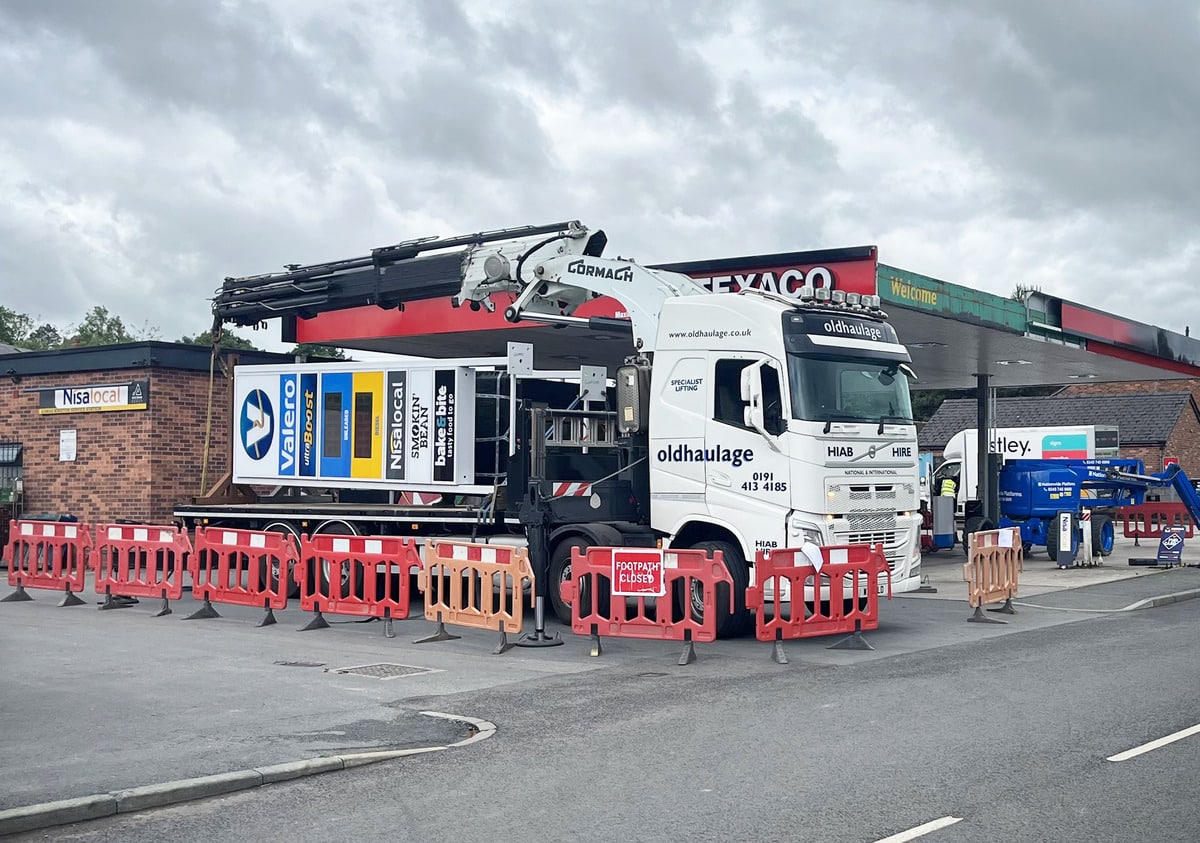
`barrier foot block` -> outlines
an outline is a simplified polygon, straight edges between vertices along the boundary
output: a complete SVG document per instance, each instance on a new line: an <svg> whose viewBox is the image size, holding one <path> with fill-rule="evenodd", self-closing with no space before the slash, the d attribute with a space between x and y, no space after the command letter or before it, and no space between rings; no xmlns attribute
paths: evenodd
<svg viewBox="0 0 1200 843"><path fill-rule="evenodd" d="M590 657L598 657L603 653L601 639L595 627L592 629L591 640Z"/></svg>
<svg viewBox="0 0 1200 843"><path fill-rule="evenodd" d="M781 664L787 664L789 663L783 648L782 640L777 639L773 643L771 654L771 659L774 663Z"/></svg>
<svg viewBox="0 0 1200 843"><path fill-rule="evenodd" d="M183 620L200 619L206 619L219 618L220 616L213 607L209 599L205 598L202 606L190 615L186 616Z"/></svg>
<svg viewBox="0 0 1200 843"><path fill-rule="evenodd" d="M127 608L135 604L133 600L119 595L113 595L110 591L106 591L104 602L98 608L98 610L110 610L122 608Z"/></svg>
<svg viewBox="0 0 1200 843"><path fill-rule="evenodd" d="M325 620L321 611L317 610L315 613L313 618L305 626L301 627L299 631L312 631L312 630L328 628L329 626L328 622Z"/></svg>
<svg viewBox="0 0 1200 843"><path fill-rule="evenodd" d="M67 588L61 601L57 605L60 607L80 605L84 605L85 601L80 598L75 594L71 592L69 588Z"/></svg>
<svg viewBox="0 0 1200 843"><path fill-rule="evenodd" d="M508 641L506 630L501 630L501 636L496 648L492 654L499 655L513 648L515 644Z"/></svg>
<svg viewBox="0 0 1200 843"><path fill-rule="evenodd" d="M0 602L17 602L32 601L33 599L25 590L23 585L17 585L16 591L0 600Z"/></svg>
<svg viewBox="0 0 1200 843"><path fill-rule="evenodd" d="M261 627L277 624L277 620L273 613L273 609L267 606L266 612L263 618L256 626Z"/></svg>
<svg viewBox="0 0 1200 843"><path fill-rule="evenodd" d="M987 609L991 612L1013 615L1018 614L1012 604L1012 600L1011 597L1007 599L1002 607Z"/></svg>
<svg viewBox="0 0 1200 843"><path fill-rule="evenodd" d="M166 615L173 614L169 604L168 598L164 596L161 603L159 610L152 615L152 617L161 617Z"/></svg>
<svg viewBox="0 0 1200 843"><path fill-rule="evenodd" d="M395 638L395 634L393 626L393 619L389 617L384 619L384 637L390 639Z"/></svg>
<svg viewBox="0 0 1200 843"><path fill-rule="evenodd" d="M417 640L413 642L414 644L429 643L443 641L460 639L461 636L450 634L446 629L444 622L439 621L436 631L431 635Z"/></svg>
<svg viewBox="0 0 1200 843"><path fill-rule="evenodd" d="M683 666L697 662L697 658L693 641L687 639L684 649L681 654L678 661L678 665Z"/></svg>
<svg viewBox="0 0 1200 843"><path fill-rule="evenodd" d="M977 606L973 615L967 619L969 621L967 622L997 624L1005 624L1008 622L998 619L985 616L983 612L982 606Z"/></svg>
<svg viewBox="0 0 1200 843"><path fill-rule="evenodd" d="M837 642L827 647L827 649L866 650L873 650L875 649L865 638L857 628L854 632Z"/></svg>
<svg viewBox="0 0 1200 843"><path fill-rule="evenodd" d="M563 639L557 633L552 637L547 635L544 630L534 630L536 631L521 636L516 643L516 646L526 648L549 647L564 645Z"/></svg>

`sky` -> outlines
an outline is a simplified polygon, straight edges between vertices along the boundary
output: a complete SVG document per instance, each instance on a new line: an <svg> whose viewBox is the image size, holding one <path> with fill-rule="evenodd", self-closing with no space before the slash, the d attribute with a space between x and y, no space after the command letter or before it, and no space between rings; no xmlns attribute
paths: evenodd
<svg viewBox="0 0 1200 843"><path fill-rule="evenodd" d="M109 0L0 0L0 304L67 329L96 304L115 312L139 337L173 340L211 327L210 298L224 277L276 271L285 264L350 258L398 241L576 219L608 233L609 252L651 263L874 244L883 263L1004 296L1022 285L1182 333L1200 322L1200 5L1182 0L996 0L846 0L830 4L789 0ZM276 322L263 331L239 331L264 348L281 348Z"/></svg>

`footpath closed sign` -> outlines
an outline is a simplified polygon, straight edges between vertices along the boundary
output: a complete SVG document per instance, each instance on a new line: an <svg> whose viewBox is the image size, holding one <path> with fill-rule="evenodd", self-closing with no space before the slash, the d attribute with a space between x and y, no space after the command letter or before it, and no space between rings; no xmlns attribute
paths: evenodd
<svg viewBox="0 0 1200 843"><path fill-rule="evenodd" d="M611 593L620 596L647 597L660 597L665 595L664 560L662 550L638 549L614 549L612 559Z"/></svg>

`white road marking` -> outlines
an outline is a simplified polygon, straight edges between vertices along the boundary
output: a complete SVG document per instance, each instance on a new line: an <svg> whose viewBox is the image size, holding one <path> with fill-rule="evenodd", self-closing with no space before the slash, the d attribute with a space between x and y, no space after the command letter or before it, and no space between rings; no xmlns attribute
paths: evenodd
<svg viewBox="0 0 1200 843"><path fill-rule="evenodd" d="M1162 747L1200 732L1200 724L1199 724L1131 749L1106 758L1111 762L1122 762Z"/></svg>
<svg viewBox="0 0 1200 843"><path fill-rule="evenodd" d="M900 832L875 842L877 843L905 843L962 821L961 817L946 816L905 831Z"/></svg>

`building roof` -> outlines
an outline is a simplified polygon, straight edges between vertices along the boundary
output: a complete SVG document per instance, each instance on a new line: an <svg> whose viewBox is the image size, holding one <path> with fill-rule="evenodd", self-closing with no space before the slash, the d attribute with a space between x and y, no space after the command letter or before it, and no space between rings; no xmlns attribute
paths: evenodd
<svg viewBox="0 0 1200 843"><path fill-rule="evenodd" d="M0 343L0 355L21 353L25 349L4 343Z"/></svg>
<svg viewBox="0 0 1200 843"><path fill-rule="evenodd" d="M63 349L30 351L7 354L0 351L0 375L16 377L46 374L64 374L108 370L156 368L176 370L209 371L211 347L156 341L145 341L101 346L83 346ZM295 359L290 355L256 351L224 351L225 356L236 354L241 363L274 363L291 362Z"/></svg>
<svg viewBox="0 0 1200 843"><path fill-rule="evenodd" d="M1200 411L1189 392L1171 393L1028 397L1000 398L994 402L996 427L1021 427L1067 425L1100 425L1118 427L1120 445L1144 445L1165 444L1185 411L1195 413L1200 419ZM977 406L975 398L945 400L919 432L920 449L941 451L951 437L962 430L976 428Z"/></svg>

